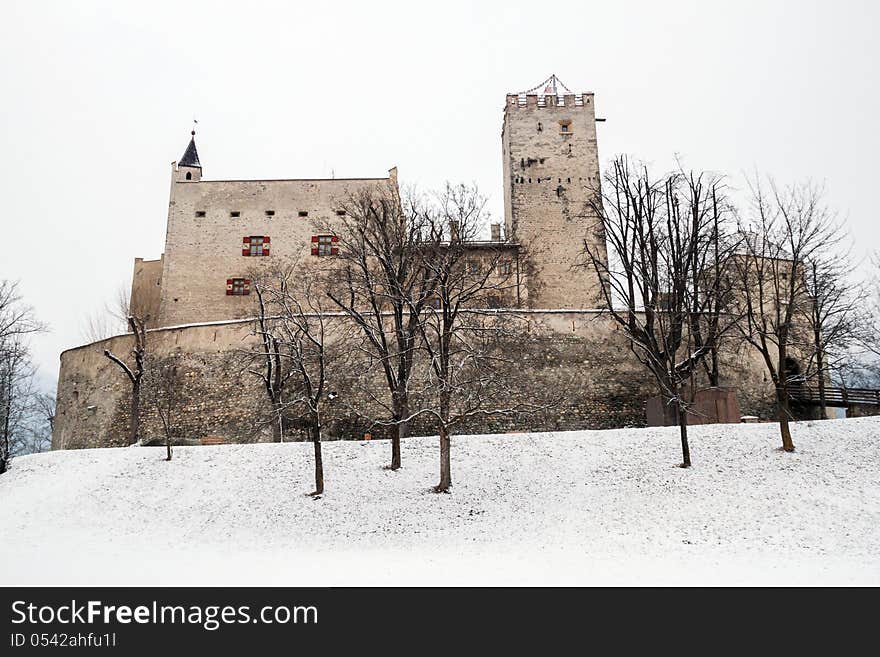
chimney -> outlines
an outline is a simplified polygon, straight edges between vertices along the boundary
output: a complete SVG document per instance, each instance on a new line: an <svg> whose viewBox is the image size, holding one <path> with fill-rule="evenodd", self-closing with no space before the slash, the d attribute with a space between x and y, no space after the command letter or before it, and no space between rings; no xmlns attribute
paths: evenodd
<svg viewBox="0 0 880 657"><path fill-rule="evenodd" d="M502 241L501 232L501 223L492 223L490 229L491 227L491 241Z"/></svg>

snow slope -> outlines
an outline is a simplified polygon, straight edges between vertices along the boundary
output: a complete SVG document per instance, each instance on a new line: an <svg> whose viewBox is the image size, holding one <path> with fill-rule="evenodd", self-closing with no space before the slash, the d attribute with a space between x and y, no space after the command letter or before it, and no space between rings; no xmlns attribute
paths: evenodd
<svg viewBox="0 0 880 657"><path fill-rule="evenodd" d="M880 584L880 417L793 424L796 453L781 453L777 425L710 425L691 428L694 467L686 471L674 466L681 459L676 428L456 437L453 443L453 489L450 495L433 494L438 458L435 438L411 438L404 443L402 471L383 470L391 449L386 441L324 443L327 493L317 501L305 495L312 487L312 446L300 443L176 448L173 462L163 462L164 448L128 448L56 452L16 459L13 470L0 479L0 584L169 584L258 585L426 584Z"/></svg>

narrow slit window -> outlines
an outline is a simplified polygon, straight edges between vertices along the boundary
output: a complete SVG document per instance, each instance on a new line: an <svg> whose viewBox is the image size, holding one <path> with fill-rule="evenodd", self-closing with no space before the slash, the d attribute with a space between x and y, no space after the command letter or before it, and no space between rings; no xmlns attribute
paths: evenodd
<svg viewBox="0 0 880 657"><path fill-rule="evenodd" d="M231 217L236 218L240 217L241 215L240 211L231 211L230 214Z"/></svg>

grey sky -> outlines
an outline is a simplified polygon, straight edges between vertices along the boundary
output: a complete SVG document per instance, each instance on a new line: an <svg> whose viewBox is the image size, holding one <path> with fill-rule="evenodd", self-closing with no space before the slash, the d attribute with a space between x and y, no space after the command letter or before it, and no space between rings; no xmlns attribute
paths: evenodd
<svg viewBox="0 0 880 657"><path fill-rule="evenodd" d="M24 295L53 330L33 345L45 378L56 378L60 350L81 343L83 317L112 297L120 284L130 282L133 257L157 257L163 249L171 162L183 154L194 115L199 120L197 142L206 178L261 178L380 176L398 165L402 182L430 189L450 180L474 181L489 195L495 215L502 212L500 127L505 93L531 88L554 71L573 91L595 91L602 161L624 151L666 169L680 152L688 165L728 173L734 186L755 166L785 182L809 176L826 181L830 201L848 218L858 257L877 247L880 230L873 204L880 109L877 73L880 50L874 35L880 15L876 2L481 2L365 2L287 3L239 2L11 2L4 0L0 39L0 71L4 249L0 277L20 279Z"/></svg>

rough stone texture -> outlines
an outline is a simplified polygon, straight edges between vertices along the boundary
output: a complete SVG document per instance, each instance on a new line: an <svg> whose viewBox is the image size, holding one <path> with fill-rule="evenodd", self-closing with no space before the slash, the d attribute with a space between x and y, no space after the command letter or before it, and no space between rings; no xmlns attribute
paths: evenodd
<svg viewBox="0 0 880 657"><path fill-rule="evenodd" d="M317 263L318 258L311 255L311 236L331 232L338 219L336 213L347 200L349 195L365 187L391 185L396 189L396 170L392 169L388 178L372 179L282 180L233 180L227 181L181 180L179 169L173 168L161 286L161 303L155 326L169 326L242 317L251 306L248 296L226 296L226 280L234 278L247 278L254 268L270 265L279 259L300 258L304 264ZM243 237L269 236L271 248L267 257L242 256ZM309 216L301 217L299 212L307 212Z"/></svg>
<svg viewBox="0 0 880 657"><path fill-rule="evenodd" d="M457 429L458 433L526 431L644 426L646 400L657 392L648 372L634 359L623 332L606 316L594 311L524 312L516 314L519 330L503 349L513 365L508 374L526 402L554 398L558 402L528 416L480 417ZM182 385L173 435L182 441L217 435L230 442L271 441L271 432L265 425L267 398L256 377L245 372L237 353L247 348L252 326L246 320L151 330L146 334L150 363L172 358L180 365ZM122 371L102 354L106 347L121 357L131 349L131 336L120 336L63 352L61 359L53 449L125 445L127 433L130 385ZM392 429L371 425L363 416L383 417L380 411L368 401L371 395L387 395L376 369L364 365L328 373L328 383L340 393L325 424L328 439L361 438L366 430L377 438L386 437ZM723 355L723 384L738 388L743 413L769 418L772 405L767 396L773 391L761 382L760 364L735 350ZM142 399L143 439L161 438L163 429L152 405L148 373ZM425 416L413 424L412 434L435 434L436 430ZM295 422L287 428L288 440L301 438ZM418 391L413 394L413 408L419 408Z"/></svg>
<svg viewBox="0 0 880 657"><path fill-rule="evenodd" d="M130 300L130 312L136 316L145 319L146 325L151 328L159 326L158 309L159 311L162 279L163 257L157 260L145 260L141 258L135 259Z"/></svg>
<svg viewBox="0 0 880 657"><path fill-rule="evenodd" d="M601 254L605 253L604 239L597 218L587 212L587 202L599 185L599 169L593 93L561 97L528 95L523 105L517 95L507 95L502 133L506 237L521 245L521 263L530 308L595 308L601 306L600 289L594 272L588 268L575 266L583 261L582 253L584 240L588 240Z"/></svg>

